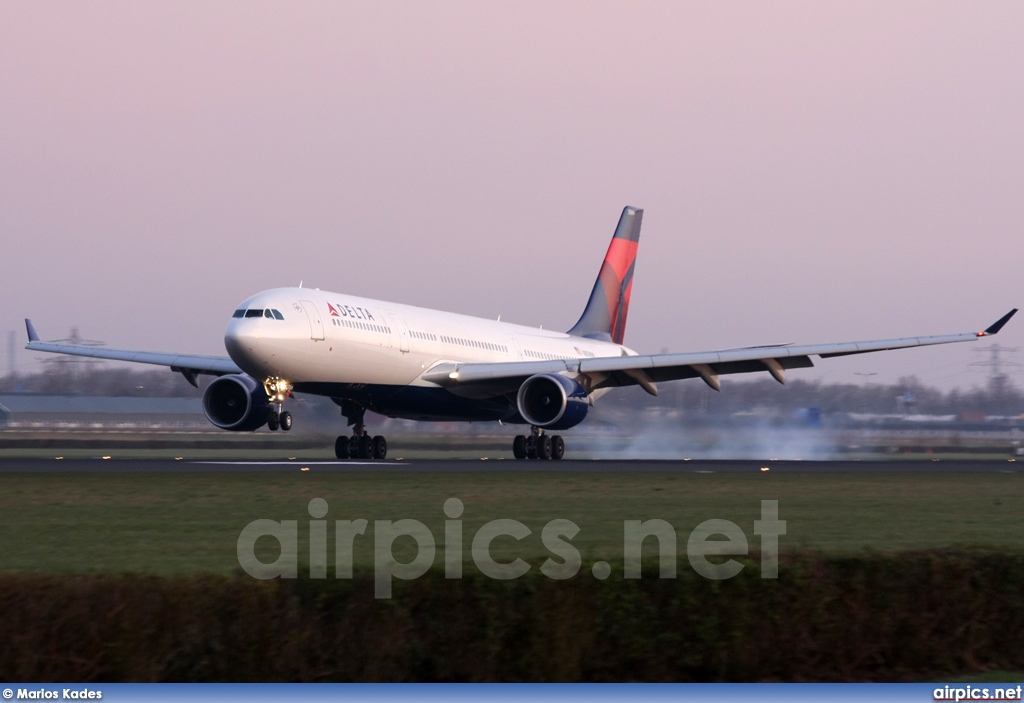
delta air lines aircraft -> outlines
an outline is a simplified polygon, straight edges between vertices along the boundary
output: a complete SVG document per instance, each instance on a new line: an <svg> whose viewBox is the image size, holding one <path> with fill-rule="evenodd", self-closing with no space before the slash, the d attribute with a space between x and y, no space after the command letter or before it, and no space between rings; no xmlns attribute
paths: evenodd
<svg viewBox="0 0 1024 703"><path fill-rule="evenodd" d="M123 350L42 342L29 319L27 349L167 366L198 388L198 375L216 376L202 395L205 414L213 425L229 431L289 430L293 420L285 405L294 392L331 397L353 431L336 439L337 458L386 458L387 439L369 434L365 422L366 410L389 417L422 420L496 421L528 426L530 431L515 437L512 450L517 459L562 459L566 445L558 432L581 424L597 398L616 387L636 385L656 396L658 383L696 377L719 391L721 375L765 371L782 384L787 370L813 366L812 359L973 340L997 333L1016 312L1015 308L982 332L818 345L778 345L689 353L641 355L623 345L643 210L626 206L621 215L588 302L577 324L564 333L301 287L266 290L248 298L233 312L225 333L226 358Z"/></svg>

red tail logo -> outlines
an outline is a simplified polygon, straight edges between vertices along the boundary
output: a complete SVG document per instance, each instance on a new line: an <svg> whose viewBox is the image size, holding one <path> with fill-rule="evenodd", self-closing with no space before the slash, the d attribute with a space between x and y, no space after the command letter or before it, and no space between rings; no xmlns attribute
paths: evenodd
<svg viewBox="0 0 1024 703"><path fill-rule="evenodd" d="M607 339L618 344L623 342L631 293L631 289L643 211L627 206L623 211L604 259L590 298L582 316L568 334Z"/></svg>
<svg viewBox="0 0 1024 703"><path fill-rule="evenodd" d="M614 343L621 344L623 341L630 299L634 266L639 243L622 239L613 239L606 254L599 277L600 284L604 289L610 326L609 333Z"/></svg>

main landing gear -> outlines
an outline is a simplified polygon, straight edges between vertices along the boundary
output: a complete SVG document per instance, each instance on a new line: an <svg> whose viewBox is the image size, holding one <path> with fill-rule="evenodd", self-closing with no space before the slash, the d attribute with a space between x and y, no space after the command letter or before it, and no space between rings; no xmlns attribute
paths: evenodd
<svg viewBox="0 0 1024 703"><path fill-rule="evenodd" d="M364 422L365 408L352 401L341 399L334 399L340 405L342 414L353 428L353 436L339 436L335 443L335 456L340 459L373 459L382 460L386 458L388 447L385 437L379 435L371 437L366 430Z"/></svg>
<svg viewBox="0 0 1024 703"><path fill-rule="evenodd" d="M292 387L290 383L278 377L271 377L264 381L264 388L272 407L267 420L268 429L272 431L278 430L287 431L291 429L293 425L292 413L283 410L283 403L286 397L290 397Z"/></svg>
<svg viewBox="0 0 1024 703"><path fill-rule="evenodd" d="M513 454L516 459L546 459L560 460L564 457L565 445L561 435L546 435L541 428L533 427L529 436L517 435L513 442Z"/></svg>
<svg viewBox="0 0 1024 703"><path fill-rule="evenodd" d="M335 456L340 459L375 459L382 460L386 458L388 446L385 437L379 435L371 437L366 431L365 426L357 425L354 429L355 434L351 437L339 436L335 441Z"/></svg>

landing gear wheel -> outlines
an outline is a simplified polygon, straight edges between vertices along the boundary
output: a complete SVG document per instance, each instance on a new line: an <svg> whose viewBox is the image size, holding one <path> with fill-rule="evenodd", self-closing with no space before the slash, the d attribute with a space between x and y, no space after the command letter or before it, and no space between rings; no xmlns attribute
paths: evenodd
<svg viewBox="0 0 1024 703"><path fill-rule="evenodd" d="M279 429L280 425L279 415L275 412L271 412L268 417L267 425L270 431L275 431Z"/></svg>
<svg viewBox="0 0 1024 703"><path fill-rule="evenodd" d="M341 436L336 439L335 446L335 454L338 459L349 459L349 442L350 438L346 436Z"/></svg>
<svg viewBox="0 0 1024 703"><path fill-rule="evenodd" d="M525 442L526 459L538 459L537 448L537 437L528 437Z"/></svg>
<svg viewBox="0 0 1024 703"><path fill-rule="evenodd" d="M279 415L280 430L287 431L291 429L293 422L291 412L285 411Z"/></svg>
<svg viewBox="0 0 1024 703"><path fill-rule="evenodd" d="M551 459L556 460L560 460L564 457L565 445L562 437L558 435L551 436Z"/></svg>
<svg viewBox="0 0 1024 703"><path fill-rule="evenodd" d="M514 438L513 445L513 454L515 459L520 460L528 458L527 457L526 443L527 445L526 437L522 435L518 435Z"/></svg>
<svg viewBox="0 0 1024 703"><path fill-rule="evenodd" d="M360 436L352 436L348 438L348 456L351 458L360 458L359 446Z"/></svg>
<svg viewBox="0 0 1024 703"><path fill-rule="evenodd" d="M360 458L367 459L373 458L373 440L369 435L365 435L358 438L359 456Z"/></svg>
<svg viewBox="0 0 1024 703"><path fill-rule="evenodd" d="M536 454L538 459L547 460L552 458L552 440L550 436L546 435L541 435L536 438Z"/></svg>
<svg viewBox="0 0 1024 703"><path fill-rule="evenodd" d="M386 440L383 436L378 435L373 438L372 443L372 458L382 460L386 458L388 448Z"/></svg>

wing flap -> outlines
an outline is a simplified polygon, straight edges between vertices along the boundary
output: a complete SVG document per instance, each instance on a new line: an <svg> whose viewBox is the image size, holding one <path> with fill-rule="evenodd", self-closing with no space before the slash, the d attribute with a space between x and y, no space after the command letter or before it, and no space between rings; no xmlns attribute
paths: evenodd
<svg viewBox="0 0 1024 703"><path fill-rule="evenodd" d="M751 359L724 361L719 361L710 355L702 357L693 354L687 363L678 363L675 359L665 365L658 357L663 355L651 356L652 364L648 366L643 366L636 370L642 372L654 383L696 378L701 378L710 387L715 390L720 390L719 376L743 373L769 372L777 381L783 382L785 369L813 367L813 361L807 356L790 356L779 358L761 356ZM586 365L585 372L597 379L593 388L635 385L639 383L632 374L635 369L627 368L599 371L592 365ZM635 360L643 357L626 357Z"/></svg>

